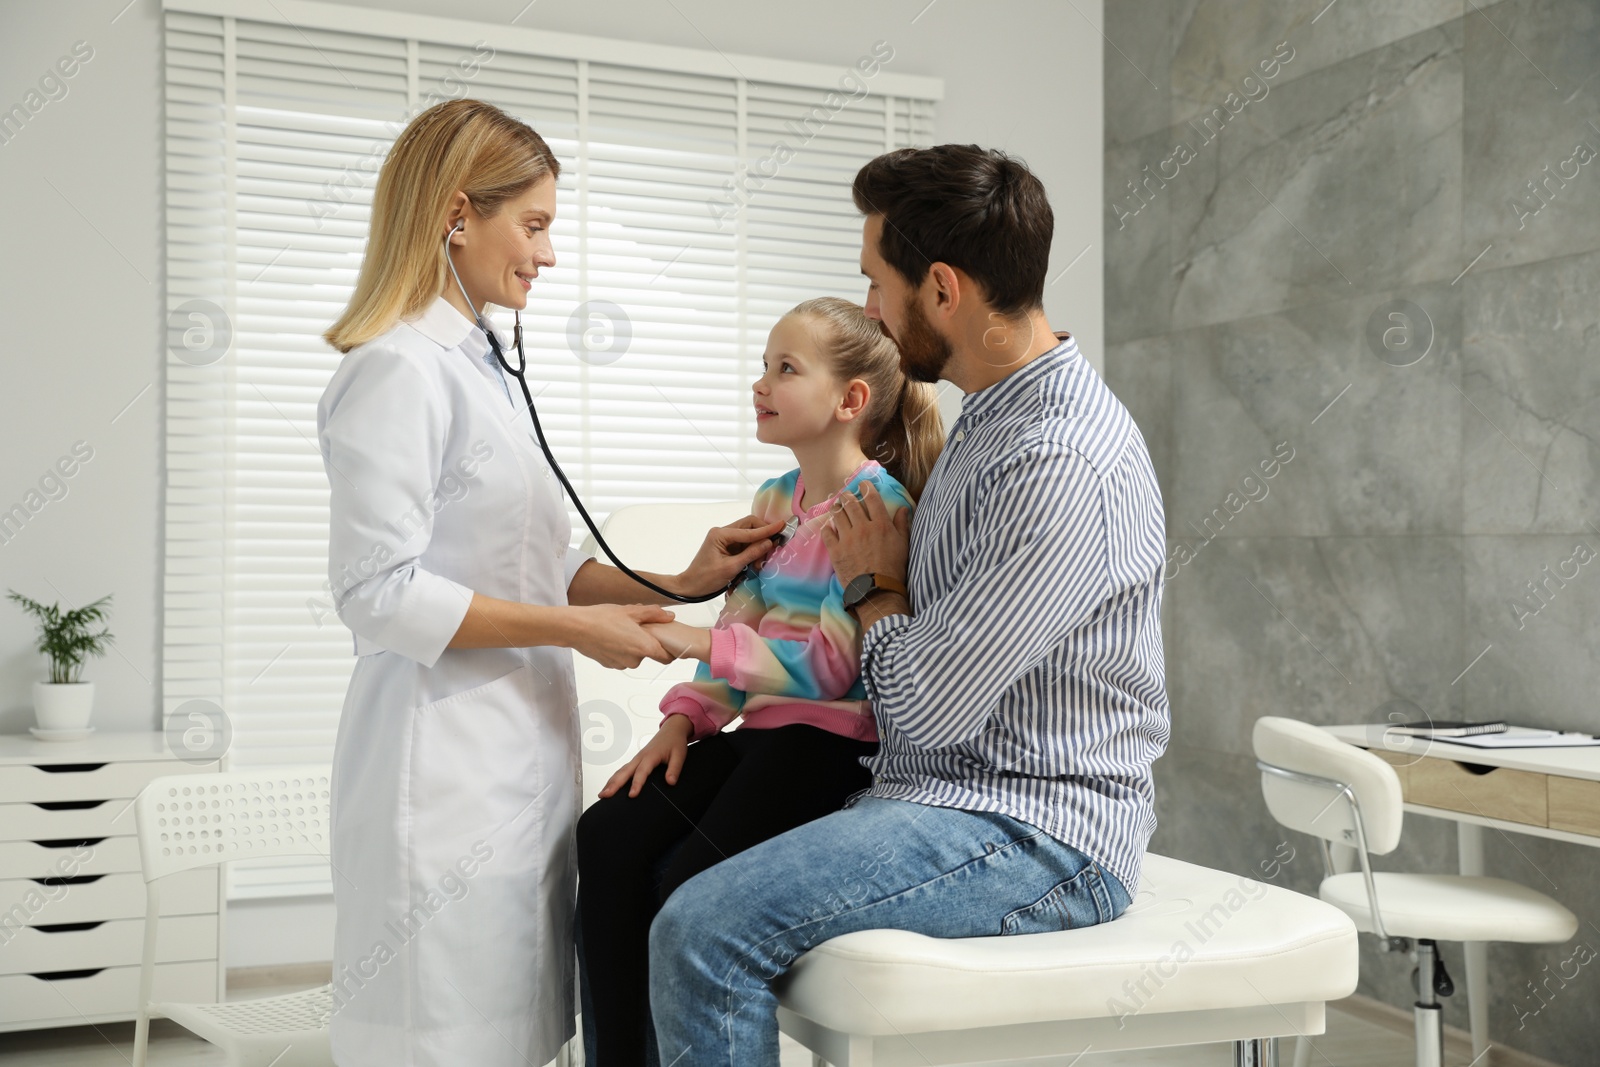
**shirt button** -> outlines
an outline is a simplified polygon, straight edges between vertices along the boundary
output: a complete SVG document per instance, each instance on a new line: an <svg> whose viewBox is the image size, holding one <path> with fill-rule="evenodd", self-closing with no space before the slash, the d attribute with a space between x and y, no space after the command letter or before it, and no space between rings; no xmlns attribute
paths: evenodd
<svg viewBox="0 0 1600 1067"><path fill-rule="evenodd" d="M963 441L965 435L964 430L957 430L954 436L955 441L959 443Z"/></svg>

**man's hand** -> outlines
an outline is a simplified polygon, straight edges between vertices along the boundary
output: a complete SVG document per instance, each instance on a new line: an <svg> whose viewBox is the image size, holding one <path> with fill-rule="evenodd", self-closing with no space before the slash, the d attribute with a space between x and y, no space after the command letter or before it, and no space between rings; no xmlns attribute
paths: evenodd
<svg viewBox="0 0 1600 1067"><path fill-rule="evenodd" d="M773 547L772 537L783 530L785 523L781 520L771 523L762 523L755 515L749 515L728 526L712 528L689 566L677 577L674 590L682 595L695 596L710 594L725 588L746 565L761 560Z"/></svg>
<svg viewBox="0 0 1600 1067"><path fill-rule="evenodd" d="M841 584L847 584L854 578L865 573L882 574L906 582L910 527L910 508L901 507L891 519L880 495L869 480L860 484L860 500L853 493L841 492L828 512L828 521L821 525L821 534Z"/></svg>

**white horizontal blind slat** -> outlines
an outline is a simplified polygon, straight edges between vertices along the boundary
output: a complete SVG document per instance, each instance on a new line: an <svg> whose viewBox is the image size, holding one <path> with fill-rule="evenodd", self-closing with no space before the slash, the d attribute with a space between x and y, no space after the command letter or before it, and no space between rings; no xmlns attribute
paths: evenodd
<svg viewBox="0 0 1600 1067"><path fill-rule="evenodd" d="M756 443L748 393L771 323L797 301L828 292L860 300L859 223L847 190L857 167L886 148L931 135L931 104L870 94L831 109L827 90L663 65L662 69L387 33L384 13L373 13L361 28L190 13L169 2L166 17L167 246L170 307L204 299L226 314L233 340L225 358L209 364L176 344L168 363L164 704L169 713L193 698L221 704L232 728L231 767L329 761L353 657L325 589L328 487L315 442L315 406L339 359L319 337L347 302L363 257L374 183L390 145L412 115L439 100L468 95L493 103L538 128L562 162L553 240L558 266L545 272L523 319L531 381L551 446L597 521L617 507L644 501L746 498L761 481L793 465L788 452ZM233 865L230 896L280 896L329 890L326 864L281 861ZM742 180L783 139L790 150L777 172L757 185ZM619 359L603 350L619 328L630 335ZM828 86L838 74L818 68L807 77ZM587 532L568 502L576 542ZM497 312L496 323L509 335L511 315Z"/></svg>

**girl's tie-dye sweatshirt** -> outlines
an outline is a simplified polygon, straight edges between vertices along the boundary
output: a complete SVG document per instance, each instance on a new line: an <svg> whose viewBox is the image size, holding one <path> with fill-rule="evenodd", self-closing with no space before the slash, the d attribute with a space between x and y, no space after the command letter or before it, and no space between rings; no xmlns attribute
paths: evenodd
<svg viewBox="0 0 1600 1067"><path fill-rule="evenodd" d="M855 618L842 607L843 590L820 532L835 494L802 511L804 484L797 469L763 484L756 494L751 513L769 523L797 516L801 523L790 540L766 556L756 576L741 583L728 597L712 632L710 664L700 663L693 681L672 686L659 704L664 717L682 713L694 724L693 740L709 736L742 714L741 728L770 728L802 722L855 739L877 741L875 721L860 678L860 628ZM868 459L852 474L841 491L854 491L862 481L871 480L892 515L912 503L906 489L877 462Z"/></svg>

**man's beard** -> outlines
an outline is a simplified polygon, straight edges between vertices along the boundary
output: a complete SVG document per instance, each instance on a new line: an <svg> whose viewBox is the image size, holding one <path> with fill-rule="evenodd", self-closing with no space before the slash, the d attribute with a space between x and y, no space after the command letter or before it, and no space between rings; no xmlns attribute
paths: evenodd
<svg viewBox="0 0 1600 1067"><path fill-rule="evenodd" d="M909 380L925 383L935 383L940 380L947 365L953 355L953 348L949 341L935 330L914 298L907 298L904 308L902 336L896 337L879 321L883 332L896 342L900 352L902 367Z"/></svg>

